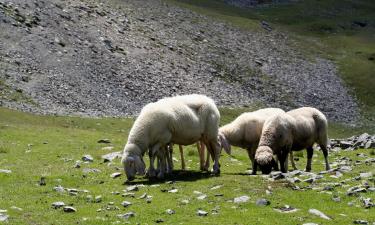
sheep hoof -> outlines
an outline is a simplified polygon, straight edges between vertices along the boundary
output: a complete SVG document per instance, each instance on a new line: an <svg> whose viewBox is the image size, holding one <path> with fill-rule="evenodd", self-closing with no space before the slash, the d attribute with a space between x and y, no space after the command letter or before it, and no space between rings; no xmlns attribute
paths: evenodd
<svg viewBox="0 0 375 225"><path fill-rule="evenodd" d="M156 171L154 170L148 170L146 174L146 177L151 178L157 177L156 176Z"/></svg>
<svg viewBox="0 0 375 225"><path fill-rule="evenodd" d="M157 178L161 180L165 179L164 178L164 174L162 173L158 173Z"/></svg>

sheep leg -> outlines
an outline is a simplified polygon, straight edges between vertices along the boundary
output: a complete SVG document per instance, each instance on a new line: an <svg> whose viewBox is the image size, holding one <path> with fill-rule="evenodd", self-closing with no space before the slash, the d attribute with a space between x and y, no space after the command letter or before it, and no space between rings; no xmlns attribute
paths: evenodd
<svg viewBox="0 0 375 225"><path fill-rule="evenodd" d="M282 173L286 173L287 171L287 161L288 151L282 151L278 156L279 161L280 165L280 169Z"/></svg>
<svg viewBox="0 0 375 225"><path fill-rule="evenodd" d="M252 151L252 149L250 146L247 150L248 156L251 162L252 166L253 174L256 174L257 169L255 163L255 151Z"/></svg>
<svg viewBox="0 0 375 225"><path fill-rule="evenodd" d="M213 173L217 175L220 174L220 166L219 162L220 152L220 148L216 146L214 141L210 141L208 145L207 146L207 150L209 151L214 162L213 169ZM209 161L208 159L207 161Z"/></svg>
<svg viewBox="0 0 375 225"><path fill-rule="evenodd" d="M293 153L293 151L290 151L290 156L289 154L291 165L292 163L293 170L298 170L295 164Z"/></svg>
<svg viewBox="0 0 375 225"><path fill-rule="evenodd" d="M184 170L185 170L185 163L183 149L182 145L179 145L180 156L181 162L181 169Z"/></svg>
<svg viewBox="0 0 375 225"><path fill-rule="evenodd" d="M167 165L166 168L166 173L169 174L173 171L173 160L172 156L173 152L173 144L172 143L168 145L167 144L166 150L165 148L166 152Z"/></svg>
<svg viewBox="0 0 375 225"><path fill-rule="evenodd" d="M158 154L160 162L160 169L158 175L157 173L157 178L160 179L164 179L165 175L164 176L166 169L166 158L165 153L169 154L167 152L167 148L166 146L162 148L161 148L159 152L158 150Z"/></svg>
<svg viewBox="0 0 375 225"><path fill-rule="evenodd" d="M208 171L210 166L210 154L212 154L211 151L210 153L207 146L207 151L205 150L206 148L204 143L202 142L200 142L200 147L202 154L202 164L203 166L203 162L204 164L203 171ZM204 162L205 159L204 159L205 157L205 153L206 155L206 161ZM214 158L213 156L212 158Z"/></svg>
<svg viewBox="0 0 375 225"><path fill-rule="evenodd" d="M154 164L155 158L159 150L160 146L159 144L158 144L154 146L149 150L149 154L150 164L147 174L147 176L150 178L155 177L157 172L156 171L154 167ZM159 162L159 159L158 160Z"/></svg>
<svg viewBox="0 0 375 225"><path fill-rule="evenodd" d="M330 170L330 168L328 160L328 151L326 146L324 145L320 145L321 148L325 159L326 170Z"/></svg>
<svg viewBox="0 0 375 225"><path fill-rule="evenodd" d="M203 171L204 171L205 167L204 169L204 152L201 147L201 144L202 143L198 142L196 144L198 150L200 163L200 170Z"/></svg>
<svg viewBox="0 0 375 225"><path fill-rule="evenodd" d="M311 170L311 167L313 154L313 150L312 146L308 147L307 148L307 163L305 171L308 172L312 171Z"/></svg>

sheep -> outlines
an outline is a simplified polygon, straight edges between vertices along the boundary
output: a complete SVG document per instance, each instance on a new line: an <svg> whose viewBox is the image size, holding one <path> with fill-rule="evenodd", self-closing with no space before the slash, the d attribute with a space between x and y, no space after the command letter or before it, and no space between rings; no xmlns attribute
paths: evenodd
<svg viewBox="0 0 375 225"><path fill-rule="evenodd" d="M219 165L220 149L219 144L217 140L220 114L213 100L203 95L194 94L167 98L162 99L154 103L147 104L142 110L130 131L128 139L123 151L122 162L128 181L133 180L136 174L144 175L145 171L145 165L142 157L149 148L151 152L150 156L154 154L158 154L161 160L160 172L157 174L158 178L163 178L165 170L165 154L168 144L172 143L184 145L189 145L201 140L206 146L208 151L214 160L213 171L216 175L220 173ZM150 161L149 175L153 175L155 171L153 164L154 157L150 157Z"/></svg>
<svg viewBox="0 0 375 225"><path fill-rule="evenodd" d="M226 146L231 145L246 149L250 160L252 164L253 168L253 174L256 173L256 167L254 167L255 150L256 150L262 131L263 125L267 118L280 113L285 113L282 109L276 108L265 108L252 112L248 112L244 113L237 117L234 121L219 128L220 142L222 146Z"/></svg>
<svg viewBox="0 0 375 225"><path fill-rule="evenodd" d="M323 113L316 109L311 107L303 107L281 114L279 114L270 118L265 122L258 148L257 148L255 156L255 164L259 165L263 173L269 173L273 168L278 169L277 164L273 158L273 154L275 153L280 163L281 172L287 172L288 165L287 156L292 151L299 151L306 148L307 152L307 160L306 171L310 173L313 153L313 144L318 143L323 152L326 170L330 169L328 161L328 152L327 148L328 142L327 130L328 126L327 120Z"/></svg>

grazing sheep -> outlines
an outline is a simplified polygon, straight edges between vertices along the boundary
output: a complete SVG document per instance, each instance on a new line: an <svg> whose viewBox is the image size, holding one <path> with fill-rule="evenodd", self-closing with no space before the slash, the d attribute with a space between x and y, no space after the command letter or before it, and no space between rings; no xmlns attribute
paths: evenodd
<svg viewBox="0 0 375 225"><path fill-rule="evenodd" d="M330 169L328 161L328 155L327 146L328 142L327 129L328 127L326 117L317 109L309 107L303 107L298 109L292 110L286 113L276 115L267 120L264 125L261 138L255 156L255 164L259 165L263 173L269 173L272 169L272 167L278 168L277 164L273 158L273 154L275 153L280 163L281 172L287 172L288 165L287 156L292 151L298 151L307 148L307 160L306 171L311 171L311 165L313 153L313 144L318 143L323 152L324 158L325 158L326 170Z"/></svg>
<svg viewBox="0 0 375 225"><path fill-rule="evenodd" d="M145 153L149 148L151 152L150 156L157 154L161 161L159 174L157 174L158 178L163 178L166 167L165 156L166 150L169 143L173 143L183 145L189 145L201 140L206 146L214 161L213 171L216 175L220 173L219 165L220 149L219 144L217 139L220 114L213 100L203 95L186 95L161 99L155 103L151 103L145 106L136 120L129 134L128 141L124 148L122 161L128 180L133 180L136 173L145 174L145 165L142 158ZM150 164L149 175L152 176L156 173L153 165L154 157L150 157Z"/></svg>
<svg viewBox="0 0 375 225"><path fill-rule="evenodd" d="M251 112L243 113L230 123L223 126L219 129L220 142L222 146L229 146L231 145L243 148L247 150L248 155L253 167L253 174L257 173L256 172L256 168L254 165L255 151L258 145L259 141L261 135L264 122L270 117L281 113L285 113L282 109L276 108L266 108Z"/></svg>

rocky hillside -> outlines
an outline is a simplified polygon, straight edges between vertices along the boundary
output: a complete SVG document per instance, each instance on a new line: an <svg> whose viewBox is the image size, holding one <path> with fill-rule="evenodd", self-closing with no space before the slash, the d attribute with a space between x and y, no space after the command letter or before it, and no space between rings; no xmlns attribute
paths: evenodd
<svg viewBox="0 0 375 225"><path fill-rule="evenodd" d="M213 97L220 106L241 106L259 102L267 106L277 106L287 109L306 105L318 107L331 119L338 121L354 121L358 116L358 107L338 76L336 68L331 61L317 57L305 57L286 34L268 27L254 31L244 31L184 9L173 6L163 1L147 0L115 0L107 1L85 0L81 1L73 0L62 1L56 0L16 0L8 1L0 0L0 102L3 106L40 113L73 114L96 116L120 116L137 114L144 104L169 95L196 93L202 93Z"/></svg>

